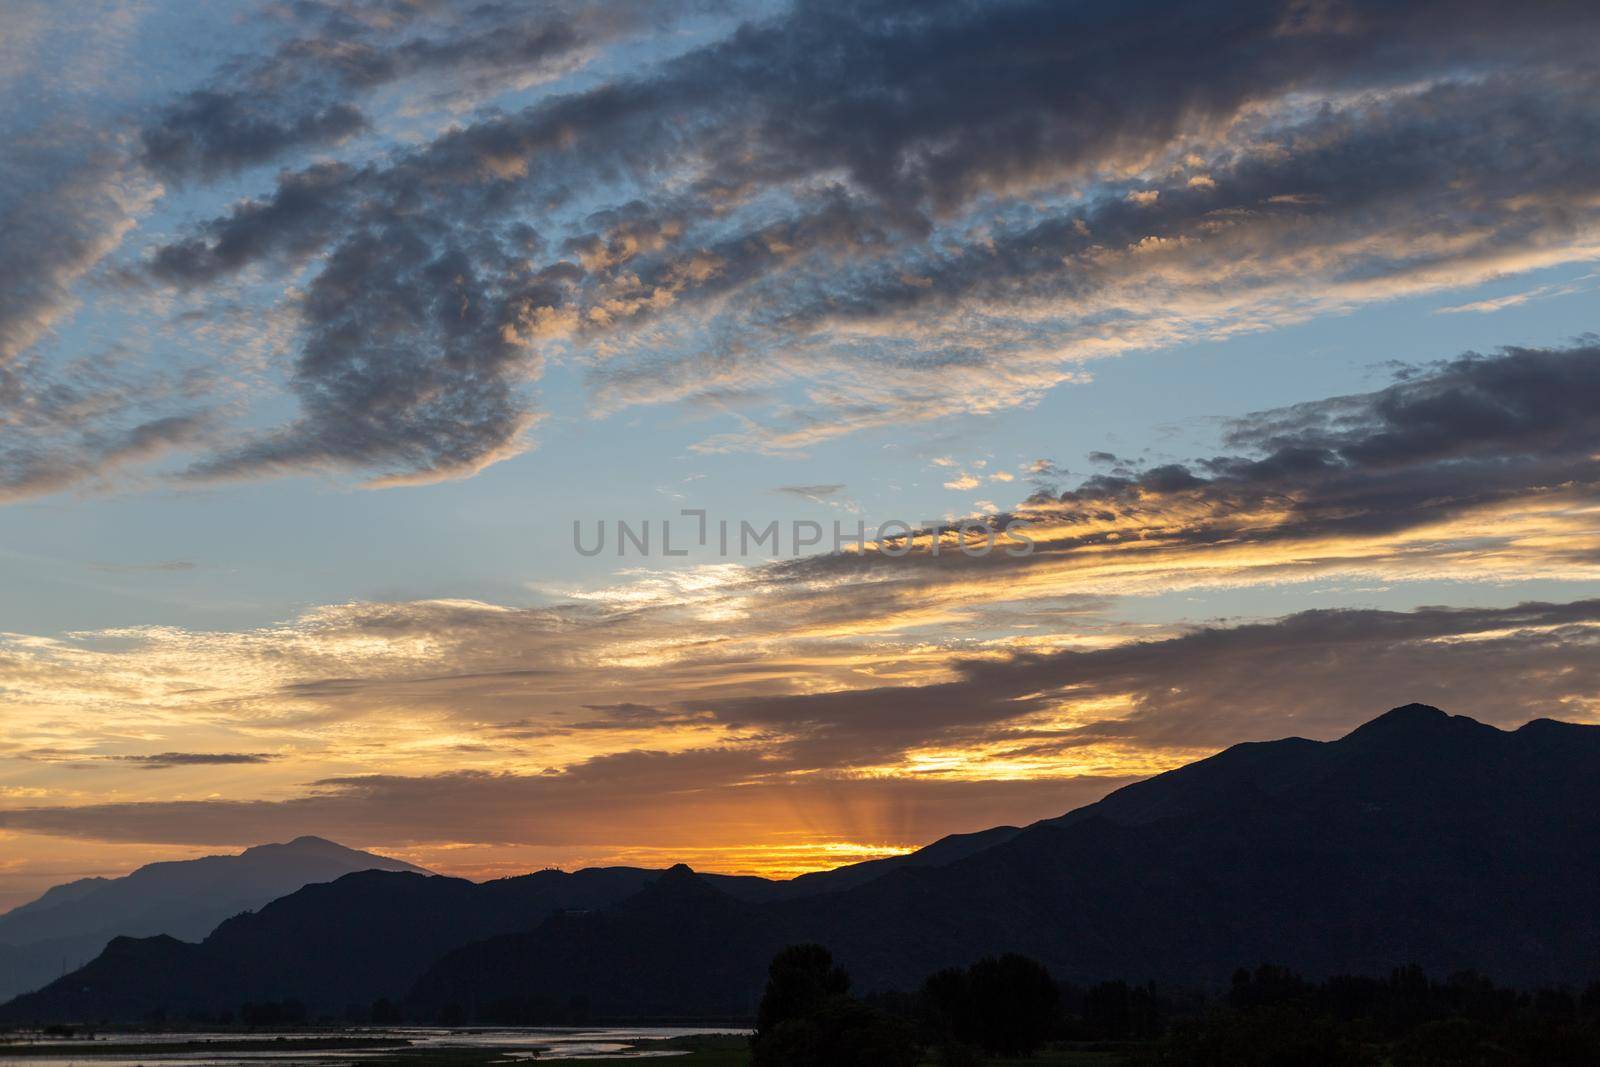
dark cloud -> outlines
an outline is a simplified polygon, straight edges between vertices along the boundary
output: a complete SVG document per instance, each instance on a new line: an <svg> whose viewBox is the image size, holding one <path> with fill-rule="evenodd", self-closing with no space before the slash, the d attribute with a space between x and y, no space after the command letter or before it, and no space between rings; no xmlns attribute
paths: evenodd
<svg viewBox="0 0 1600 1067"><path fill-rule="evenodd" d="M212 753L166 752L157 754L114 756L106 758L119 762L132 763L151 770L159 770L190 766L221 766L262 764L271 762L280 757L259 753Z"/></svg>
<svg viewBox="0 0 1600 1067"><path fill-rule="evenodd" d="M1596 86L1586 75L1518 72L1371 98L1280 120L1238 142L1207 145L1168 178L1136 185L1134 200L1121 191L961 245L949 253L927 254L853 281L852 295L829 293L815 306L797 305L790 313L801 321L822 316L873 317L890 309L921 310L965 298L1014 299L1048 294L1076 305L1115 289L1127 274L1164 285L1204 280L1237 291L1265 290L1284 281L1272 273L1286 261L1324 277L1330 287L1379 280L1453 262L1463 264L1519 244L1545 248L1570 236L1595 188L1596 158L1590 154L1600 122L1590 104ZM1562 151L1521 157L1506 148L1521 143L1567 146ZM1357 232L1371 237L1371 247L1351 258L1338 249ZM1446 235L1461 243L1457 248L1438 243Z"/></svg>
<svg viewBox="0 0 1600 1067"><path fill-rule="evenodd" d="M1256 544L1313 537L1389 534L1433 524L1506 502L1551 499L1595 500L1600 487L1600 345L1582 344L1560 349L1513 348L1415 368L1389 388L1258 413L1228 422L1224 441L1246 451L1180 464L1094 475L1062 494L1042 492L1032 497L1033 516L1061 527L1060 534L1040 543L1035 556L1014 560L1001 554L982 564L1024 567L1048 558L1126 538L1125 553L1241 542Z"/></svg>
<svg viewBox="0 0 1600 1067"><path fill-rule="evenodd" d="M0 809L0 828L97 840L205 844L284 839L312 827L335 838L399 843L472 841L524 845L590 846L615 842L617 825L628 826L630 846L641 847L790 844L795 818L804 819L811 840L927 842L953 831L1049 817L1097 799L1130 779L1091 776L1020 781L962 781L819 776L781 781L765 779L761 757L752 751L696 750L681 753L629 752L599 757L559 773L540 775L463 772L423 777L371 776L320 781L310 795L286 801L181 801Z"/></svg>
<svg viewBox="0 0 1600 1067"><path fill-rule="evenodd" d="M773 490L779 493L795 496L813 503L822 503L844 491L848 487L841 483L832 483L828 484L783 486Z"/></svg>
<svg viewBox="0 0 1600 1067"><path fill-rule="evenodd" d="M1081 479L1071 489L1040 488L1022 505L987 519L992 530L1020 520L1034 543L1027 554L1013 554L1014 541L1001 538L986 556L956 552L953 526L943 527L944 551L933 556L931 530L920 531L906 556L877 550L828 554L772 563L750 579L793 628L839 626L873 617L883 626L940 608L975 617L1018 594L1024 599L1050 593L1126 595L1237 581L1268 583L1336 573L1394 573L1412 577L1552 577L1590 574L1599 537L1590 518L1600 493L1600 348L1587 342L1567 348L1515 348L1409 368L1388 388L1257 413L1224 423L1224 440L1238 451L1141 469L1122 465ZM1550 527L1536 533L1487 521L1514 508L1524 515L1552 514ZM1058 482L1069 474L1045 463L1042 476Z"/></svg>
<svg viewBox="0 0 1600 1067"><path fill-rule="evenodd" d="M1015 741L1017 754L1066 753L1090 744L1129 743L1144 749L1209 749L1296 733L1323 738L1337 736L1387 707L1418 699L1493 723L1514 725L1540 716L1589 720L1600 690L1600 600L1565 604L1532 603L1501 609L1313 610L1266 623L1203 627L1178 637L1107 648L956 663L960 679L950 683L684 704L738 725L756 725L794 736L792 758L820 758L835 766L881 759L886 747ZM1093 705L1101 699L1124 703L1131 713L1120 719L1083 718L1076 725L1043 731L1012 722L1041 711Z"/></svg>
<svg viewBox="0 0 1600 1067"><path fill-rule="evenodd" d="M1134 159L1184 133L1229 117L1247 100L1288 90L1402 82L1420 72L1582 54L1561 32L1592 26L1593 13L1579 4L1551 4L1512 14L1489 2L1404 6L1354 2L1341 5L1345 17L1312 29L1294 29L1297 5L1261 0L1199 8L1167 3L1104 6L1030 2L987 4L884 0L844 9L829 3L805 2L771 25L747 26L727 41L675 62L663 81L737 93L753 113L757 142L743 146L748 170L763 175L841 170L883 199L950 208L979 191L1001 189L1044 172L1069 173Z"/></svg>
<svg viewBox="0 0 1600 1067"><path fill-rule="evenodd" d="M273 116L262 107L259 97L249 94L196 89L167 111L158 124L144 132L144 162L153 170L172 181L192 173L208 177L272 160L289 149L337 144L367 129L367 120L358 108L344 103L330 103L315 109Z"/></svg>
<svg viewBox="0 0 1600 1067"><path fill-rule="evenodd" d="M238 59L209 86L189 91L165 108L141 133L143 162L166 180L212 179L279 158L292 151L333 146L370 129L369 119L353 101L400 80L444 76L439 95L472 98L506 83L554 76L583 62L587 52L627 34L665 27L684 14L721 9L713 0L662 3L645 0L606 0L565 4L463 3L395 5L377 17L335 4L310 5L298 15L299 31L264 57Z"/></svg>
<svg viewBox="0 0 1600 1067"><path fill-rule="evenodd" d="M214 423L210 412L164 416L123 429L100 428L87 430L65 443L20 444L0 449L0 501L53 492L109 475L126 466L148 462L166 453L198 444L208 436Z"/></svg>
<svg viewBox="0 0 1600 1067"><path fill-rule="evenodd" d="M112 466L141 446L128 409L138 390L98 366L54 365L39 352L74 305L74 287L105 256L113 251L154 194L148 183L131 174L109 133L75 115L42 108L43 116L6 124L7 152L0 171L0 333L0 501L59 489Z"/></svg>
<svg viewBox="0 0 1600 1067"><path fill-rule="evenodd" d="M507 740L533 740L568 735L574 732L645 732L662 728L677 728L715 725L715 718L707 713L687 713L651 705L625 702L616 704L584 705L581 714L576 717L556 716L518 719L496 724L492 728L496 735Z"/></svg>
<svg viewBox="0 0 1600 1067"><path fill-rule="evenodd" d="M1286 736L1336 737L1390 706L1417 699L1508 728L1541 716L1591 721L1600 696L1600 600L1494 608L1308 611L1269 622L1199 627L1176 636L1099 649L956 661L955 681L784 697L686 701L663 716L705 715L761 731L757 742L676 752L620 751L540 774L462 772L431 776L376 775L322 780L292 800L148 802L0 809L0 828L105 840L216 843L276 838L311 825L338 837L399 842L471 841L572 846L614 839L614 826L629 825L631 841L642 845L718 841L754 842L800 817L814 837L870 841L924 841L950 831L1048 817L1093 799L1127 778L1049 776L1046 767L1079 768L1088 752L1120 745L1181 760L1237 742ZM928 746L985 746L974 767L993 759L1031 759L1041 769L1029 780L972 780L954 773L850 773L888 752ZM607 719L653 721L660 708L622 705L600 709ZM1107 716L1107 705L1121 705L1127 714Z"/></svg>
<svg viewBox="0 0 1600 1067"><path fill-rule="evenodd" d="M1565 349L1510 348L1491 356L1469 354L1454 360L1408 370L1401 381L1382 391L1305 403L1282 410L1251 415L1230 423L1225 440L1229 445L1267 452L1266 459L1244 462L1229 457L1209 462L1211 468L1240 477L1271 477L1297 469L1314 471L1336 466L1376 471L1413 465L1489 459L1550 461L1593 456L1600 446L1600 344L1592 343Z"/></svg>
<svg viewBox="0 0 1600 1067"><path fill-rule="evenodd" d="M1487 268L1497 255L1555 253L1586 229L1595 191L1593 88L1577 63L1595 12L1583 4L1414 6L1351 2L1311 19L1306 5L1259 0L1217 8L885 1L848 10L810 2L638 74L451 129L427 145L335 178L317 169L284 175L278 189L156 252L149 267L161 279L199 285L253 263L327 255L306 307L307 343L294 373L302 420L197 467L207 477L335 465L419 480L468 473L515 451L532 416L520 383L536 375L544 353L596 342L607 353L593 376L603 404L700 396L710 382L735 390L793 374L827 380L810 405L777 410L778 431L713 447L790 447L859 427L1022 402L1063 379L1060 370L1016 371L1006 357L1116 332L1148 345L1188 328L1174 319L1188 294L1257 292L1269 304L1286 276L1317 279L1334 294L1394 277ZM870 344L829 335L828 323L932 311L908 338L875 329ZM1150 175L1085 206L1064 192L1069 181L1113 181L1140 169ZM629 338L659 319L697 341L678 350ZM1067 312L1008 319L1007 305L1045 298ZM1283 103L1289 92L1338 96L1319 114ZM1268 127L1241 109L1278 101ZM1140 309L1115 306L1137 278ZM314 297L318 285L338 292L338 310ZM575 204L613 204L574 220Z"/></svg>
<svg viewBox="0 0 1600 1067"><path fill-rule="evenodd" d="M282 174L271 197L245 200L183 240L159 248L148 264L148 274L161 281L184 286L208 283L258 260L298 261L324 246L335 228L343 224L360 173L343 164L328 163Z"/></svg>
<svg viewBox="0 0 1600 1067"><path fill-rule="evenodd" d="M115 148L92 128L67 116L53 116L57 125L47 130L17 127L8 130L9 145L5 165L0 168L0 228L8 235L0 251L0 372L4 372L45 335L56 318L71 302L70 285L116 245L148 191L129 181Z"/></svg>
<svg viewBox="0 0 1600 1067"><path fill-rule="evenodd" d="M20 758L48 762L60 762L72 764L97 763L117 763L134 765L146 770L162 770L192 766L226 766L264 764L282 758L276 755L261 753L215 753L169 752L150 754L112 755L87 755L59 749L43 749L22 753Z"/></svg>
<svg viewBox="0 0 1600 1067"><path fill-rule="evenodd" d="M352 465L390 470L397 479L424 480L467 474L514 449L532 420L518 394L520 377L532 372L527 358L508 334L513 305L521 301L560 301L560 278L510 281L493 276L494 263L450 233L429 233L426 226L396 220L350 238L334 252L301 301L308 335L292 384L304 407L301 422L200 464L190 471L195 478L222 478L262 469ZM485 289L499 285L500 300L486 298Z"/></svg>

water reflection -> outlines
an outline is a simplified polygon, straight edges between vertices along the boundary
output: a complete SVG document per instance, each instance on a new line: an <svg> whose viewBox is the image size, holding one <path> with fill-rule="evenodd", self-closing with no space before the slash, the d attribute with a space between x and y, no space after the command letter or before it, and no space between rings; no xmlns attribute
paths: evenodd
<svg viewBox="0 0 1600 1067"><path fill-rule="evenodd" d="M416 1056L424 1064L431 1054L474 1049L487 1053L484 1063L547 1062L602 1056L627 1059L656 1059L683 1055L682 1050L632 1048L635 1043L712 1033L729 1033L728 1028L527 1028L449 1029L396 1027L392 1028L361 1028L313 1033L116 1033L60 1038L32 1036L0 1044L0 1067L246 1067L270 1060L274 1067L337 1067L377 1057ZM362 1040L362 1047L339 1047L340 1041ZM205 1049L204 1044L225 1044L225 1049ZM142 1053L137 1046L149 1046L151 1051Z"/></svg>

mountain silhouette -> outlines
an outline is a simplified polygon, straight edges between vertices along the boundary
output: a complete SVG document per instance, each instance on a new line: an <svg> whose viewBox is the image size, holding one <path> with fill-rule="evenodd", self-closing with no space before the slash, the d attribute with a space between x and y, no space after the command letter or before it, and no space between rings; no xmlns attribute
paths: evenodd
<svg viewBox="0 0 1600 1067"><path fill-rule="evenodd" d="M865 861L830 870L809 873L784 881L769 882L766 887L743 890L740 895L757 899L782 900L841 891L865 884L898 869L920 867L942 867L1007 841L1022 831L1015 826L1001 826L971 833L949 835L910 853Z"/></svg>
<svg viewBox="0 0 1600 1067"><path fill-rule="evenodd" d="M0 999L34 988L94 958L114 936L169 935L186 941L201 938L227 917L256 908L308 884L327 881L364 869L428 873L403 861L348 848L322 838L304 836L287 843L255 846L239 854L148 864L120 878L88 878L53 887L34 900L0 915Z"/></svg>
<svg viewBox="0 0 1600 1067"><path fill-rule="evenodd" d="M384 997L399 1002L417 978L446 951L498 934L532 930L551 913L584 913L617 905L652 885L661 871L622 867L585 869L571 874L553 870L478 884L458 879L409 875L375 870L340 878L328 885L308 885L251 912L227 919L198 945L171 938L123 937L106 945L105 953L35 997L24 997L0 1010L0 1019L66 1016L99 1019L139 1019L158 1010L171 1015L225 1013L248 1001L299 1000L323 1014L338 1014ZM852 886L875 872L870 862L823 873L796 885L747 876L703 876L716 891L740 901L770 901L830 890L829 874ZM892 862L934 866L967 855L971 847L948 838Z"/></svg>
<svg viewBox="0 0 1600 1067"><path fill-rule="evenodd" d="M511 934L471 944L447 954L417 982L407 1002L411 1015L436 1019L455 1006L476 1017L505 1022L533 1022L577 998L601 1016L629 1015L638 1018L705 1016L743 1017L753 1014L768 959L783 945L782 934L758 904L737 900L681 864L659 875L639 892L609 909L553 915L532 932ZM696 946L692 968L678 954L686 944Z"/></svg>
<svg viewBox="0 0 1600 1067"><path fill-rule="evenodd" d="M1470 967L1511 983L1588 982L1600 970L1600 728L1541 720L1509 732L1421 705L1408 704L1330 743L1298 739L1246 744L1123 789L1061 817L946 847L950 862L903 862L812 881L816 891L672 871L550 872L483 885L372 872L313 887L222 926L202 944L121 940L79 972L0 1010L9 1019L132 1018L157 1008L178 1012L230 1007L245 999L295 996L325 1012L382 995L402 1001L414 1016L537 1022L580 1000L599 1018L747 1014L771 951L796 940L826 943L862 990L915 987L930 971L1009 950L1036 956L1060 977L1084 981L1116 977L1208 984L1225 981L1235 966L1271 960L1310 974L1380 973L1412 961L1440 974Z"/></svg>

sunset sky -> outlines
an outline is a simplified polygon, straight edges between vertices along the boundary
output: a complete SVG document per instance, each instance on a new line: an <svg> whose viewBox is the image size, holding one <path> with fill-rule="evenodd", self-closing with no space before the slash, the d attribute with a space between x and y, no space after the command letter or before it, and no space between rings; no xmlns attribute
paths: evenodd
<svg viewBox="0 0 1600 1067"><path fill-rule="evenodd" d="M472 878L611 862L785 875L901 851L946 834L1057 815L1127 782L1249 739L1335 736L1392 706L1418 700L1507 727L1541 716L1600 723L1600 8L1579 2L878 0L747 4L729 0L244 0L238 3L2 0L0 41L0 909L70 878L314 833ZM1028 522L1031 555L832 550L831 528L973 519ZM781 529L780 557L698 544L684 510ZM620 520L656 528L651 552L581 554L573 539ZM822 544L792 551L795 521L829 531Z"/></svg>

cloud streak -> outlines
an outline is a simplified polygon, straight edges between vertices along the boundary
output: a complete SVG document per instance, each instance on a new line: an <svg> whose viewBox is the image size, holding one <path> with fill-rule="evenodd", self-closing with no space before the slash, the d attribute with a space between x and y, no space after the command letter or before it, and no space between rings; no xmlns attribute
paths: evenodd
<svg viewBox="0 0 1600 1067"><path fill-rule="evenodd" d="M761 396L786 383L799 393L748 414L757 428L710 436L700 448L789 450L854 431L1015 407L1080 376L1079 364L1100 355L1265 327L1366 302L1599 255L1593 85L1572 48L1591 18L1580 6L1539 5L1512 18L1494 4L1453 5L1444 19L1424 8L1348 3L1313 17L1304 5L1254 2L1204 14L1174 9L1097 11L1053 4L884 3L847 17L809 2L637 74L453 128L421 146L357 165L326 163L284 173L276 187L153 252L151 276L188 287L213 285L247 267L320 263L298 305L306 336L290 382L302 416L251 441L199 460L191 473L206 480L319 469L360 471L384 486L467 476L526 448L537 402L531 386L551 358L586 367L599 410L720 395ZM1203 57L1202 69L1159 61L1163 55ZM1121 56L1150 57L1131 74Z"/></svg>
<svg viewBox="0 0 1600 1067"><path fill-rule="evenodd" d="M273 837L310 825L353 839L427 843L463 841L592 848L623 824L639 847L776 844L801 816L811 835L862 841L916 841L946 830L1056 814L1127 781L1103 767L1086 775L1080 768L1121 746L1163 752L1169 764L1231 743L1292 733L1321 738L1338 736L1393 700L1394 678L1406 678L1407 694L1507 727L1548 715L1593 722L1600 713L1600 678L1595 669L1600 603L1585 601L1498 609L1421 609L1413 612L1311 611L1264 623L1196 628L1178 636L1099 650L966 661L954 682L809 695L682 702L732 724L757 727L782 743L664 751L632 750L597 756L545 775L465 770L424 776L367 775L320 780L299 799L109 803L0 809L0 826L13 830L110 840L198 844ZM795 773L888 735L914 747L911 763L893 774ZM824 753L816 738L830 732L840 748ZM1031 776L996 774L997 768L1033 767Z"/></svg>

